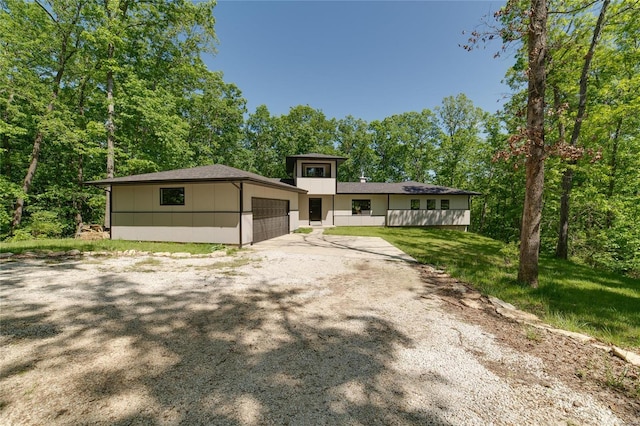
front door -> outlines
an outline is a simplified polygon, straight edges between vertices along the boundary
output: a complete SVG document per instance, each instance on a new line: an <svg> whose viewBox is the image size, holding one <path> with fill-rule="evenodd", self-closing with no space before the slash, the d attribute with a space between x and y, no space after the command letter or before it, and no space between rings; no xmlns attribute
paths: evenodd
<svg viewBox="0 0 640 426"><path fill-rule="evenodd" d="M309 221L322 221L322 199L318 198L309 198Z"/></svg>

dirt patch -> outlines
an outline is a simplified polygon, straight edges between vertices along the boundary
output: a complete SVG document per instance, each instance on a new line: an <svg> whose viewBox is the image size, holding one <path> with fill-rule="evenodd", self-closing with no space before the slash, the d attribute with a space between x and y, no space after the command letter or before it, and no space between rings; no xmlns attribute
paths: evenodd
<svg viewBox="0 0 640 426"><path fill-rule="evenodd" d="M544 361L544 370L576 391L587 392L595 398L603 403L630 425L640 425L640 368L628 364L604 349L596 347L591 343L583 343L569 337L552 333L542 328L537 328L508 319L497 313L493 304L466 285L442 273L427 265L419 265L418 268L425 286L423 297L437 297L445 302L442 308L466 322L479 325L488 332L493 333L498 341L518 351L532 355ZM483 360L485 366L501 376L517 383L539 383L546 387L550 384L523 371L514 371L490 360ZM478 300L478 306L472 308L464 303L470 298Z"/></svg>

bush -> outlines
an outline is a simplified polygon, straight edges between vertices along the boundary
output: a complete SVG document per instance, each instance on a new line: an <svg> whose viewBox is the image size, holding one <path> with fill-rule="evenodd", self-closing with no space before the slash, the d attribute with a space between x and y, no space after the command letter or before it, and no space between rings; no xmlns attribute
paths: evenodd
<svg viewBox="0 0 640 426"><path fill-rule="evenodd" d="M55 238L61 235L65 225L59 219L55 213L48 211L37 211L32 213L28 224L26 228L29 231L33 238L39 239L46 238Z"/></svg>

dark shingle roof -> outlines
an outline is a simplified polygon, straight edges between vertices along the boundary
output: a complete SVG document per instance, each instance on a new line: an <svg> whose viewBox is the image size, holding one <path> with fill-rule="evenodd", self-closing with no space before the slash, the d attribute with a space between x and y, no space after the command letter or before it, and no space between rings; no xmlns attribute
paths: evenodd
<svg viewBox="0 0 640 426"><path fill-rule="evenodd" d="M339 164L347 160L347 158L339 156L323 154L313 153L303 154L287 156L286 159L286 169L288 173L292 172L294 167L295 161L300 159L303 160L335 160Z"/></svg>
<svg viewBox="0 0 640 426"><path fill-rule="evenodd" d="M288 184L276 179L267 178L263 176L228 166L219 164L205 166L135 175L86 182L87 184L103 186L117 184L152 183L181 182L212 181L248 181L265 185L303 193L307 191Z"/></svg>
<svg viewBox="0 0 640 426"><path fill-rule="evenodd" d="M409 195L413 194L417 195L421 194L426 195L481 195L481 193L451 188L410 181L405 182L389 183L365 182L367 183L355 182L337 183L337 194L405 194Z"/></svg>

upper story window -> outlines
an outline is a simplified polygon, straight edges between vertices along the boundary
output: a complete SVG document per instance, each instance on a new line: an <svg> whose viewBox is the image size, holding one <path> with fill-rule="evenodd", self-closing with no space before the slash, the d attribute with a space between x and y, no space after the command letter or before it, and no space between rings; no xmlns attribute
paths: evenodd
<svg viewBox="0 0 640 426"><path fill-rule="evenodd" d="M412 199L410 203L411 210L419 210L420 208L420 200L418 199Z"/></svg>
<svg viewBox="0 0 640 426"><path fill-rule="evenodd" d="M427 210L435 210L436 208L436 200L434 199L427 199Z"/></svg>
<svg viewBox="0 0 640 426"><path fill-rule="evenodd" d="M450 206L450 201L447 199L442 199L440 202L441 211L442 210L449 210Z"/></svg>
<svg viewBox="0 0 640 426"><path fill-rule="evenodd" d="M331 170L330 165L326 164L302 164L302 177L318 177L322 178L331 176Z"/></svg>
<svg viewBox="0 0 640 426"><path fill-rule="evenodd" d="M184 187L175 187L173 188L160 188L160 205L169 205L167 206L176 205L185 205L185 196Z"/></svg>

